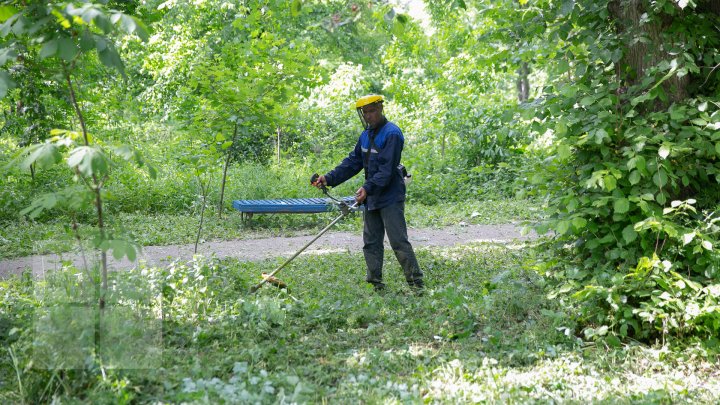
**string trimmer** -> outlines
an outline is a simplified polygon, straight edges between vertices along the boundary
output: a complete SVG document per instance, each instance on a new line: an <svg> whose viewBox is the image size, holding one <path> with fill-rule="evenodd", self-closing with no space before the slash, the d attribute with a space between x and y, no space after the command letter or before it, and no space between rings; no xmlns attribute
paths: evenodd
<svg viewBox="0 0 720 405"><path fill-rule="evenodd" d="M331 222L323 229L310 241L300 249L291 257L269 274L262 273L262 281L250 288L250 293L255 293L263 284L268 283L275 285L281 288L286 288L287 284L281 280L275 277L285 266L291 262L318 239L338 222L348 215L352 209L359 207L358 201L349 206L346 202L340 200L330 195L325 185L319 184L317 182L319 176L316 172L311 178L311 185L319 187L329 198L336 202L340 210L340 215Z"/></svg>

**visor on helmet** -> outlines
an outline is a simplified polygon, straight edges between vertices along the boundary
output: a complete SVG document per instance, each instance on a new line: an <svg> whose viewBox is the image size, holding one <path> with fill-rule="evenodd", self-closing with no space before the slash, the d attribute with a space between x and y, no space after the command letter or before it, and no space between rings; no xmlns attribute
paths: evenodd
<svg viewBox="0 0 720 405"><path fill-rule="evenodd" d="M379 95L369 95L360 98L356 101L355 106L359 117L364 129L369 129L369 124L365 118L362 108L368 105L378 103L383 104L383 97Z"/></svg>

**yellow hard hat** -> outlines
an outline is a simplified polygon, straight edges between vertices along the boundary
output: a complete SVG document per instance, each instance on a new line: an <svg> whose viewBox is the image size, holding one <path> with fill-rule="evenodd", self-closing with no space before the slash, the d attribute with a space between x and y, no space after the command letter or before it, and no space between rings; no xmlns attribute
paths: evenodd
<svg viewBox="0 0 720 405"><path fill-rule="evenodd" d="M357 108L361 108L367 105L378 102L382 102L384 98L380 95L367 95L360 98L356 101L355 106Z"/></svg>

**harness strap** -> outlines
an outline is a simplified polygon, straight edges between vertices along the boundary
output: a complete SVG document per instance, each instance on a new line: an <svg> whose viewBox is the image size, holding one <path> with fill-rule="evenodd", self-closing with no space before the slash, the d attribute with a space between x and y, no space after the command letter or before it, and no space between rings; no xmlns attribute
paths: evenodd
<svg viewBox="0 0 720 405"><path fill-rule="evenodd" d="M368 136L370 140L370 142L368 150L365 157L365 178L367 181L369 169L369 164L370 158L374 144L374 137L376 137L369 132L368 131Z"/></svg>

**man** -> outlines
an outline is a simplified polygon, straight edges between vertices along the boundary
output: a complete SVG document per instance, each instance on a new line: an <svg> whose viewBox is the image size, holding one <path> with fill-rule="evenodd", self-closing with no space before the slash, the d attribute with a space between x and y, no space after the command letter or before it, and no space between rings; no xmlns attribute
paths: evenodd
<svg viewBox="0 0 720 405"><path fill-rule="evenodd" d="M386 232L395 255L403 269L406 280L413 290L420 292L424 286L422 273L411 245L408 239L404 210L406 188L400 164L404 138L400 128L385 118L383 111L383 97L378 95L368 95L356 101L356 109L365 129L362 133L354 149L335 169L317 179L317 186L323 185L336 186L348 180L364 169L365 173L365 183L356 192L355 198L358 203L365 203L363 240L364 244L363 250L367 268L366 281L373 285L375 291L381 291L385 288L382 271L384 250L383 241Z"/></svg>

